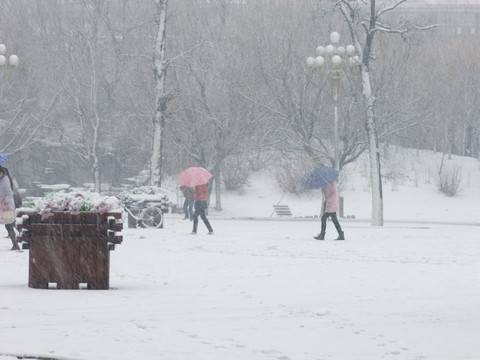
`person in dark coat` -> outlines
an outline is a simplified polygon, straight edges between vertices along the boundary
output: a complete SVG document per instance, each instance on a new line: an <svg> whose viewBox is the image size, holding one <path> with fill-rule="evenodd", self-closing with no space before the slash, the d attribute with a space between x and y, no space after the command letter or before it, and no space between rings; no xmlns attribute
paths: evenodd
<svg viewBox="0 0 480 360"><path fill-rule="evenodd" d="M181 185L180 188L184 196L184 200L183 209L185 215L184 220L187 219L193 220L193 216L194 196L194 192L192 188L185 186Z"/></svg>
<svg viewBox="0 0 480 360"><path fill-rule="evenodd" d="M11 210L15 211L15 205L13 189L13 182L11 178L7 169L1 166L0 167L0 203L3 203L4 210ZM11 240L12 244L11 250L21 250L16 240L15 225L15 220L9 224L5 224L5 227Z"/></svg>
<svg viewBox="0 0 480 360"><path fill-rule="evenodd" d="M207 209L208 193L208 187L205 183L204 185L200 185L195 187L195 200L194 207L195 211L193 217L193 228L192 235L197 233L198 219L199 215L203 221L209 232L208 234L211 235L213 234L213 229L210 224L206 216L205 210Z"/></svg>
<svg viewBox="0 0 480 360"><path fill-rule="evenodd" d="M338 197L338 193L336 181L322 189L322 192L325 198L324 208L325 208L321 218L321 232L316 236L313 237L318 240L324 240L325 236L327 220L330 217L337 231L339 236L336 240L345 240L344 233L341 227L336 214L339 208Z"/></svg>

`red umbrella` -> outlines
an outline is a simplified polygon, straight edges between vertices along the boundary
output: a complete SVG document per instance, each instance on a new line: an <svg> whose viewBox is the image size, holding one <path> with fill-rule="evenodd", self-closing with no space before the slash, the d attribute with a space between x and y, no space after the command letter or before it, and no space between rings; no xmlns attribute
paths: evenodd
<svg viewBox="0 0 480 360"><path fill-rule="evenodd" d="M207 183L213 176L209 171L202 167L190 167L178 174L178 180L180 184L189 187L194 187L198 185L208 184Z"/></svg>

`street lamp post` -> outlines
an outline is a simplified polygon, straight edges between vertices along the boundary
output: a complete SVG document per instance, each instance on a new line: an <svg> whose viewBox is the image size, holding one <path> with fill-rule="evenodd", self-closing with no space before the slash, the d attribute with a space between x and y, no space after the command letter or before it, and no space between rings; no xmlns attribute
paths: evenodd
<svg viewBox="0 0 480 360"><path fill-rule="evenodd" d="M325 46L318 46L316 50L317 57L307 57L307 66L316 69L320 69L327 68L332 75L332 80L334 88L334 166L337 171L340 167L339 160L339 130L338 107L339 90L342 67L345 61L352 67L358 65L358 56L355 55L355 47L352 45L347 45L346 47L338 46L340 36L338 32L332 32L330 36L331 44Z"/></svg>
<svg viewBox="0 0 480 360"><path fill-rule="evenodd" d="M7 63L7 56L6 58L7 49L5 45L4 44L0 44L0 67L2 67L6 65ZM17 55L11 54L8 59L8 64L11 66L15 67L18 65L19 61L19 59Z"/></svg>

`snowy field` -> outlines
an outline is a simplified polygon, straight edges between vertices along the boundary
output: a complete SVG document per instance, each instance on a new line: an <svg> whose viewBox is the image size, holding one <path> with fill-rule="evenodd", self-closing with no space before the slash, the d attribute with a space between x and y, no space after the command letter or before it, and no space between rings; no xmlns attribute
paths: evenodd
<svg viewBox="0 0 480 360"><path fill-rule="evenodd" d="M224 212L211 211L209 217L216 234L210 237L200 220L199 235L191 236L191 222L176 214L167 214L164 229L123 229L123 241L110 255L110 290L44 290L28 288L28 251L12 252L3 226L0 233L0 360L27 359L112 360L151 359L180 360L377 360L480 360L480 179L477 160L470 158L464 168L464 189L456 198L445 197L419 172L414 186L411 177L398 184L385 183L385 224L382 228L369 226L370 194L364 178L344 185L345 215L355 215L355 219L340 219L347 241L337 241L333 225L329 222L325 241L313 240L320 228L319 219L305 218L319 213L319 192L294 197L285 195L263 176L253 180L243 195L225 193L222 199ZM286 219L272 215L272 204L280 203L290 205L294 216Z"/></svg>
<svg viewBox="0 0 480 360"><path fill-rule="evenodd" d="M211 219L216 235L207 236L201 223L199 236L189 235L190 223L175 216L168 216L164 230L124 229L124 242L111 253L110 290L100 291L78 290L41 290L28 288L28 252L10 252L5 238L0 249L1 270L0 282L0 359L16 359L12 354L65 359L196 359L211 360L222 359L337 360L406 359L480 359L480 247L478 226L446 225L393 224L378 228L355 222L343 222L347 241L333 241L334 232L327 232L327 241L317 241L312 238L318 227L314 221L254 221Z"/></svg>

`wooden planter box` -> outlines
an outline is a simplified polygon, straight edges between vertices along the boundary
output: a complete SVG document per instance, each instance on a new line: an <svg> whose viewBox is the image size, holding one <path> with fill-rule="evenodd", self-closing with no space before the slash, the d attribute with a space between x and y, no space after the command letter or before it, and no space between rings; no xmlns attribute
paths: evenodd
<svg viewBox="0 0 480 360"><path fill-rule="evenodd" d="M116 244L120 244L123 239L117 233L123 229L122 216L121 212L97 213L83 212L79 214L72 214L68 212L58 212L43 221L39 213L23 211L19 211L16 216L22 219L17 221L17 227L20 233L17 241L22 242L22 249L29 249L29 276L28 287L35 288L79 289L83 285L89 289L109 289L109 251L114 250Z"/></svg>

